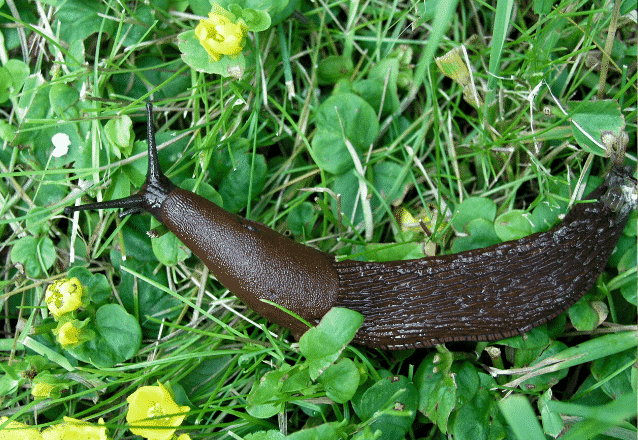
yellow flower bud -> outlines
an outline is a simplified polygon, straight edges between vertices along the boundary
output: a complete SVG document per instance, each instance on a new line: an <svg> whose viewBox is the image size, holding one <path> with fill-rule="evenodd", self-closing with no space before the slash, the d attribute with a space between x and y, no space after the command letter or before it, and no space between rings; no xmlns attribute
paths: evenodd
<svg viewBox="0 0 638 440"><path fill-rule="evenodd" d="M19 422L11 421L0 429L0 439L29 440L42 440L43 438L41 433L35 428ZM8 417L4 416L0 418L0 425L4 424L8 419Z"/></svg>
<svg viewBox="0 0 638 440"><path fill-rule="evenodd" d="M226 55L231 56L239 54L243 48L243 41L246 31L246 27L241 24L233 23L224 13L228 14L224 9L218 8L220 13L209 13L209 18L200 21L195 30L195 34L200 43L214 61L219 61L222 55Z"/></svg>
<svg viewBox="0 0 638 440"><path fill-rule="evenodd" d="M129 407L126 418L131 427L129 428L133 434L145 437L150 440L167 440L172 437L177 427L179 427L186 415L181 413L186 413L191 409L187 406L178 406L167 389L160 382L157 386L145 386L140 388L128 397Z"/></svg>
<svg viewBox="0 0 638 440"><path fill-rule="evenodd" d="M93 424L72 418L68 417L64 417L64 423L58 424L46 429L42 433L43 440L108 440L108 437L106 433L106 427L102 426L97 426ZM99 425L103 425L104 423L103 419L99 419Z"/></svg>
<svg viewBox="0 0 638 440"><path fill-rule="evenodd" d="M52 315L57 319L64 314L69 313L77 309L82 304L83 286L77 277L69 279L63 279L55 282L47 287L45 295L45 300Z"/></svg>
<svg viewBox="0 0 638 440"><path fill-rule="evenodd" d="M65 348L79 344L80 342L79 336L81 331L79 328L74 327L73 323L74 322L70 321L63 324L57 328L52 331L57 335L59 343Z"/></svg>

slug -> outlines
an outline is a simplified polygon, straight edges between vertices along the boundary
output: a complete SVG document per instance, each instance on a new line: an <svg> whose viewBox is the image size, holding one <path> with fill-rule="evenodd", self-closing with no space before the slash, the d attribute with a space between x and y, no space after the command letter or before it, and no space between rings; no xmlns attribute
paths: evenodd
<svg viewBox="0 0 638 440"><path fill-rule="evenodd" d="M138 193L127 198L64 208L67 215L79 210L125 208L120 217L147 211L164 224L197 256L201 259L220 282L251 308L269 320L291 330L297 339L308 329L305 324L261 299L269 300L299 315L311 324L316 324L331 307L346 307L364 314L364 321L355 338L356 343L389 350L425 347L451 341L489 341L521 334L557 316L572 305L591 288L608 260L632 210L636 207L636 188L630 170L616 166L607 174L603 183L589 195L590 202L576 204L560 224L549 231L479 249L448 255L393 262L336 261L333 256L294 241L263 225L228 212L211 202L189 191L178 188L163 173L159 166L153 125L152 104L147 103L148 171L145 183Z"/></svg>

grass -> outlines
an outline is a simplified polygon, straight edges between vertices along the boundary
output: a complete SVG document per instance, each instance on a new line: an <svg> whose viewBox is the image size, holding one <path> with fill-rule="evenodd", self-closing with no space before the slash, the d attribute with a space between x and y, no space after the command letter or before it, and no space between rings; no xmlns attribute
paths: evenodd
<svg viewBox="0 0 638 440"><path fill-rule="evenodd" d="M381 429L385 438L517 438L509 423L554 436L580 432L600 438L635 438L636 375L636 212L605 272L583 303L527 336L494 343L455 343L433 349L391 353L350 344L339 356L357 371L361 387L341 403L334 396L348 384L344 376L291 386L292 373L306 374L318 365L300 353L289 333L257 316L210 276L204 265L168 235L152 241L145 234L153 226L147 215L118 220L116 211L81 213L76 224L61 212L79 197L103 201L125 196L142 185L146 167L144 102L153 99L160 159L167 175L181 186L194 188L231 210L341 258L398 259L419 257L423 234L400 230L393 213L399 205L416 215L427 206L434 219L427 224L440 255L494 239L497 215L520 217L548 200L567 208L579 195L574 183L602 176L611 162L596 145L586 144L571 121L583 102L588 128L607 123L629 134L625 163L636 169L636 39L632 5L625 1L615 11L607 3L564 0L543 11L543 2L455 2L303 1L293 15L261 32L248 34L243 54L246 69L240 80L197 72L181 60L176 36L195 27L208 10L208 2L94 2L84 11L76 0L56 6L12 0L0 7L1 59L0 103L0 209L2 334L1 338L0 415L41 428L57 425L65 415L95 423L102 417L112 439L133 438L126 421L127 397L142 386L168 382L178 403L192 408L178 432L194 438L242 438L263 430L314 438L373 438L372 431ZM46 286L74 268L88 283L96 304L117 304L141 326L141 345L129 356L130 341L116 330L106 339L119 346L113 365L99 367L57 344L43 297ZM434 60L464 44L473 79L455 82L441 72ZM365 120L349 94L332 126L321 123L322 102L339 92L363 96L372 112ZM490 219L470 237L450 217L475 196L490 214L477 210L460 214ZM337 160L329 139L331 127L346 135L350 149L344 149L345 173L335 174L325 160ZM71 140L68 154L53 158L51 136L64 131ZM33 385L48 381L63 384L47 399L33 399ZM273 400L256 401L257 386L290 367L268 390ZM535 365L551 355L558 363L522 384L516 378L552 364ZM464 97L463 86L477 92L480 101L473 106ZM413 413L407 417L387 404L399 401ZM383 381L401 375L401 390ZM609 410L618 417L610 424L600 420ZM588 355L583 362L560 357ZM613 41L606 39L610 28L617 28ZM85 315L96 320L96 306Z"/></svg>

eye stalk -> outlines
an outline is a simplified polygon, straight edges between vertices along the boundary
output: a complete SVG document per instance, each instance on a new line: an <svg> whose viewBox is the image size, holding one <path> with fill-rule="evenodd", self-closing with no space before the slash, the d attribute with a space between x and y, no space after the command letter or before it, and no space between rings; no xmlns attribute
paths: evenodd
<svg viewBox="0 0 638 440"><path fill-rule="evenodd" d="M153 109L151 101L146 103L147 112L148 169L145 183L136 194L129 197L114 200L76 206L71 206L64 209L65 214L69 215L77 211L88 210L111 209L122 208L125 210L119 214L120 219L129 215L149 212L156 218L163 223L161 212L161 205L171 191L177 188L164 174L160 168L155 138L155 131L153 123Z"/></svg>

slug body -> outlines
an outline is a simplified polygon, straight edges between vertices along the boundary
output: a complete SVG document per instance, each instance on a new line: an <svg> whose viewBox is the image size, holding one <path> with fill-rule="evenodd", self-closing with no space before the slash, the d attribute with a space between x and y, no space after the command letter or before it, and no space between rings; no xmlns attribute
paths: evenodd
<svg viewBox="0 0 638 440"><path fill-rule="evenodd" d="M179 188L172 191L162 204L162 221L187 247L201 259L222 284L241 299L251 308L269 320L292 330L294 335L299 336L308 329L303 323L277 308L260 300L266 299L276 303L314 323L320 319L335 303L338 289L337 272L332 268L330 260L320 251L296 242L259 223L232 214L194 193Z"/></svg>
<svg viewBox="0 0 638 440"><path fill-rule="evenodd" d="M65 208L66 213L87 209L126 208L120 216L149 211L202 260L219 281L254 310L269 320L289 329L297 339L308 329L305 324L262 300L269 300L295 313L314 325L331 307L346 307L364 314L364 323L354 339L360 344L387 349L402 349L424 347L449 341L493 340L520 334L555 317L573 304L592 287L612 252L632 209L636 208L636 188L627 170L616 166L606 177L604 183L588 196L594 202L577 204L558 226L549 231L480 249L450 255L391 262L335 261L334 257L296 242L261 224L230 213L196 194L176 187L159 169L152 118L152 105L147 105L148 119L149 166L146 182L138 193L128 198Z"/></svg>

